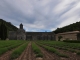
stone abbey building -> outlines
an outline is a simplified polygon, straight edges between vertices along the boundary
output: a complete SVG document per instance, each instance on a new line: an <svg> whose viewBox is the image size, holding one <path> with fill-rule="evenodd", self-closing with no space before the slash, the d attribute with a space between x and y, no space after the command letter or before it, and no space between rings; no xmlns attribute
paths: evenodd
<svg viewBox="0 0 80 60"><path fill-rule="evenodd" d="M8 36L9 40L55 40L55 34L52 32L26 32L23 28L23 24L20 24L20 28L16 31L9 31L9 32Z"/></svg>
<svg viewBox="0 0 80 60"><path fill-rule="evenodd" d="M80 31L71 31L73 32L68 32L60 33L56 34L56 41L60 40L57 38L60 36L62 36L61 41L66 40L80 40Z"/></svg>
<svg viewBox="0 0 80 60"><path fill-rule="evenodd" d="M61 41L66 40L80 40L80 31L78 31L66 32L62 33L54 34L54 32L26 32L23 28L23 24L20 24L20 28L16 31L9 31L9 32L8 36L9 40L54 40L58 41L60 39L57 37L62 36Z"/></svg>

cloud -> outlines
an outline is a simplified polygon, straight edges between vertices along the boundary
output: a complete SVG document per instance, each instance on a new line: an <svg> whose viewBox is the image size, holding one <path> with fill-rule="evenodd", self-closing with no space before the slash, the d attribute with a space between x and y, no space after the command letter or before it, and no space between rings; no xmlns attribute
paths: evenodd
<svg viewBox="0 0 80 60"><path fill-rule="evenodd" d="M78 0L56 0L58 1L54 0L1 0L0 3L0 18L1 18L7 21L12 23L13 24L18 27L19 24L22 23L23 23L24 27L25 30L28 31L52 31L59 27L62 27L78 21L80 21L80 13L79 15L80 11L80 1Z"/></svg>

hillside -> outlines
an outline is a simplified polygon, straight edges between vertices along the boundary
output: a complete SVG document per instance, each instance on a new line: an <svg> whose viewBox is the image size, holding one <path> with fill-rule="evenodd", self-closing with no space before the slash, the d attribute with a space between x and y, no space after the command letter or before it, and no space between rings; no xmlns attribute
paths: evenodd
<svg viewBox="0 0 80 60"><path fill-rule="evenodd" d="M80 22L77 22L63 27L62 28L58 28L54 31L53 31L55 34L60 33L73 31L80 31Z"/></svg>
<svg viewBox="0 0 80 60"><path fill-rule="evenodd" d="M9 32L10 31L16 31L18 28L13 25L9 22L4 21L6 20L0 19L0 26L2 22L5 24Z"/></svg>

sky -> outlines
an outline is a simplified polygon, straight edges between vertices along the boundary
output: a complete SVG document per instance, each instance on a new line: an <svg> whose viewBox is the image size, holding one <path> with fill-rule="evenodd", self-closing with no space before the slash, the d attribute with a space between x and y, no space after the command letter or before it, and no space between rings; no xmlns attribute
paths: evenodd
<svg viewBox="0 0 80 60"><path fill-rule="evenodd" d="M45 31L49 32L53 31L58 28L63 27L70 24L75 23L80 21L80 0L0 0L0 18L6 20L8 22L10 22L14 25L19 28L19 24L21 24L21 22L24 26L24 28L25 30L31 32L29 31L36 32L45 32Z"/></svg>

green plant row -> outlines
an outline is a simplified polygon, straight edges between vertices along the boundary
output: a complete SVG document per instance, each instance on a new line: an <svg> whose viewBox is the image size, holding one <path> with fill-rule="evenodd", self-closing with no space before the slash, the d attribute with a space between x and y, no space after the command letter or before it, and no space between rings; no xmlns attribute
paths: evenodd
<svg viewBox="0 0 80 60"><path fill-rule="evenodd" d="M8 47L9 46L19 43L23 42L21 41L10 40L8 41L0 41L0 48Z"/></svg>
<svg viewBox="0 0 80 60"><path fill-rule="evenodd" d="M75 52L76 54L76 50L71 48L61 47L57 46L53 46L53 47L58 49L65 50L72 52Z"/></svg>
<svg viewBox="0 0 80 60"><path fill-rule="evenodd" d="M75 49L69 48L69 47L67 48L66 47L54 46L55 45L43 44L43 45L50 46L50 47L54 47L54 48L61 49L61 50L66 50L71 52L74 52L77 53L77 51ZM41 43L42 44L42 43Z"/></svg>
<svg viewBox="0 0 80 60"><path fill-rule="evenodd" d="M80 44L78 43L69 43L57 41L37 41L42 44L46 44L52 46L65 47L65 48L78 49L79 51L80 47Z"/></svg>
<svg viewBox="0 0 80 60"><path fill-rule="evenodd" d="M68 58L69 56L66 55L59 52L54 48L49 46L44 46L46 45L39 44L40 46L44 48L48 51L54 53L59 56L62 57Z"/></svg>
<svg viewBox="0 0 80 60"><path fill-rule="evenodd" d="M42 55L41 51L38 46L34 43L32 43L32 48L34 52L36 55L36 57L43 57L43 53Z"/></svg>
<svg viewBox="0 0 80 60"><path fill-rule="evenodd" d="M9 59L13 60L19 57L25 49L27 47L28 43L27 41L26 43L22 45L16 49L15 49L11 55L11 58Z"/></svg>
<svg viewBox="0 0 80 60"><path fill-rule="evenodd" d="M54 43L53 44L50 44L50 43L48 44L48 42L40 42L40 44L47 45L47 46L53 47L58 49L61 49L61 50L66 50L66 51L69 51L74 53L75 52L77 55L80 55L80 51L79 50L77 50L77 48L79 49L78 47L79 47L79 44L76 44L76 43L69 43L69 45L67 45L68 43L63 44L63 46L60 45L54 45ZM78 47L76 47L77 45ZM58 43L59 44L59 43ZM73 44L74 44L74 45ZM76 45L75 45L76 44ZM73 45L73 46L72 45ZM72 46L72 47L71 46Z"/></svg>
<svg viewBox="0 0 80 60"><path fill-rule="evenodd" d="M74 43L80 43L80 40L63 40L63 42Z"/></svg>
<svg viewBox="0 0 80 60"><path fill-rule="evenodd" d="M10 50L17 47L25 42L20 42L22 43L18 43L7 47L1 48L0 49L0 55L1 55L9 50Z"/></svg>

